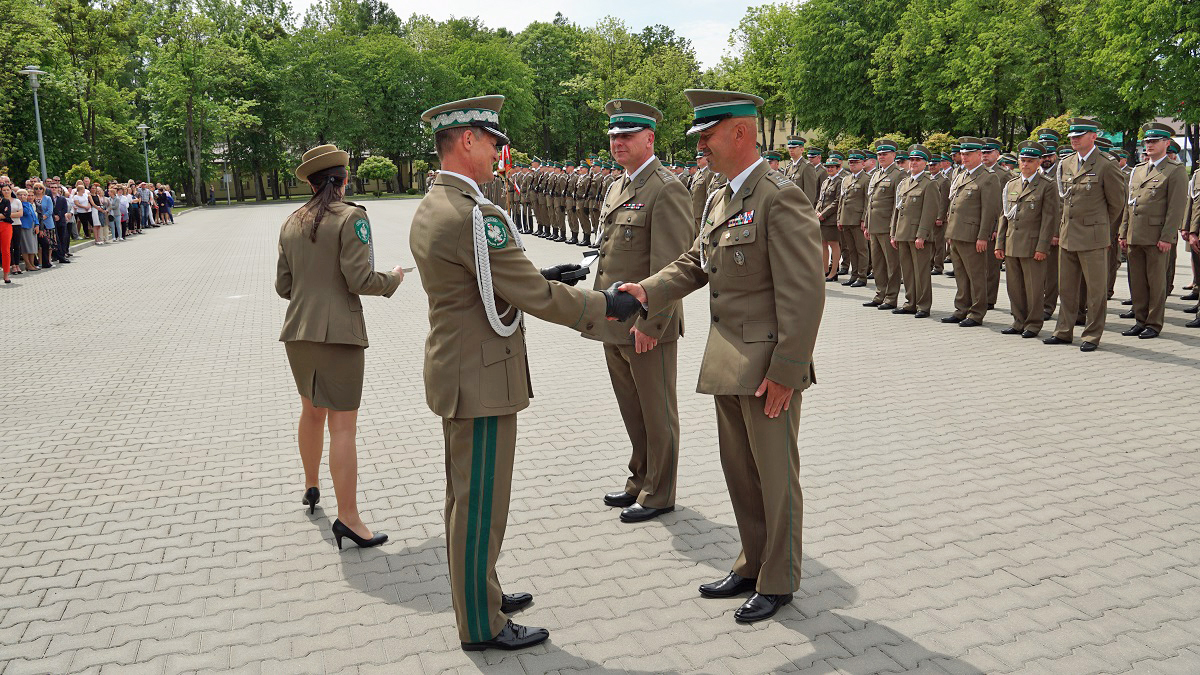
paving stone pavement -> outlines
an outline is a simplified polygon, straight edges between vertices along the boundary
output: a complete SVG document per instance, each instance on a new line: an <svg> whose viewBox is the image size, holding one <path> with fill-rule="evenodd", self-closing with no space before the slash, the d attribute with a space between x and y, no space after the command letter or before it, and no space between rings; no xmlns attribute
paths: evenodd
<svg viewBox="0 0 1200 675"><path fill-rule="evenodd" d="M551 629L551 643L519 653L464 653L458 648L448 590L442 517L444 469L439 422L425 407L421 377L427 304L415 275L390 299L364 299L371 344L359 435L360 500L367 521L392 539L380 549L337 551L329 529L337 503L325 473L322 507L311 517L300 504L303 477L293 438L298 402L278 333L285 305L272 290L278 226L295 204L197 210L124 244L81 251L71 267L19 277L0 292L7 348L7 403L0 412L6 479L0 492L0 673L172 673L202 671L293 673L621 673L1200 673L1200 446L1194 425L1200 332L1183 328L1185 302L1171 299L1164 334L1153 342L1121 337L1115 301L1101 351L1091 354L1001 335L1007 299L974 331L936 323L951 305L953 280L935 276L935 318L925 321L862 308L868 290L830 286L815 360L819 382L804 395L800 457L807 505L802 589L776 620L743 627L731 619L739 600L701 600L694 587L724 575L740 547L718 459L712 398L693 393L707 325L703 292L686 301L688 333L680 347L681 456L677 511L649 524L622 525L599 497L623 484L627 449L598 344L532 318L528 335L536 399L521 416L511 516L499 571L507 589L533 591L537 601L516 619ZM408 226L417 201L370 202L379 268L407 261ZM529 237L530 258L542 265L578 260L580 249Z"/></svg>

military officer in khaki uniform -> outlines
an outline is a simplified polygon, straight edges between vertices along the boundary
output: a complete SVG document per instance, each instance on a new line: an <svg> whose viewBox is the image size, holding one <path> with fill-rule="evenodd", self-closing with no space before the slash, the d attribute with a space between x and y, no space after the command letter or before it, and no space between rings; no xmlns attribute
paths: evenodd
<svg viewBox="0 0 1200 675"><path fill-rule="evenodd" d="M1038 170L1045 147L1035 141L1023 141L1018 145L1020 175L1008 182L1004 188L1002 212L995 256L1004 262L1013 323L1000 332L1007 334L1018 334L1025 338L1036 338L1043 325L1043 302L1050 243L1059 222L1058 198L1053 181Z"/></svg>
<svg viewBox="0 0 1200 675"><path fill-rule="evenodd" d="M827 180L822 183L816 206L823 245L823 260L826 264L824 268L825 282L838 282L838 267L841 254L840 246L841 236L837 224L842 182L845 173L841 166L842 157L839 153L831 152L829 158L824 164L824 168L827 173Z"/></svg>
<svg viewBox="0 0 1200 675"><path fill-rule="evenodd" d="M838 224L843 249L848 252L850 266L849 271L850 279L841 285L856 287L866 286L867 269L869 264L865 231L865 217L870 176L863 167L865 152L859 149L851 149L847 154L847 174L842 180L840 201L838 209Z"/></svg>
<svg viewBox="0 0 1200 675"><path fill-rule="evenodd" d="M635 299L615 291L600 292L575 289L555 281L577 265L564 265L539 271L526 258L519 237L504 212L482 196L477 180L487 180L499 146L509 142L498 125L502 96L487 96L440 105L424 112L421 119L431 124L443 170L415 213L409 239L429 302L429 330L425 355L425 386L428 406L443 419L447 474L445 511L447 552L453 605L463 649L520 649L546 640L548 631L513 624L506 615L530 603L530 594L503 595L495 569L505 532L517 433L516 412L527 407L530 394L522 311L579 330L592 330L608 316L624 320L640 309Z"/></svg>
<svg viewBox="0 0 1200 675"><path fill-rule="evenodd" d="M1129 267L1129 283L1133 304L1135 324L1121 335L1150 339L1158 336L1162 329L1165 310L1166 288L1166 268L1169 250L1174 246L1179 232L1187 230L1186 215L1188 204L1188 180L1186 167L1166 157L1166 150L1175 132L1168 124L1152 122L1142 126L1147 159L1135 167L1129 179L1127 203L1119 233L1119 247L1127 252Z"/></svg>
<svg viewBox="0 0 1200 675"><path fill-rule="evenodd" d="M992 174L998 186L997 194L1001 193L1003 188L1011 178L1000 162L1002 146L998 139L986 136L983 140L983 149L981 153L984 169ZM986 276L988 309L993 309L998 298L998 294L1002 263L993 253L996 248L996 235L1000 210L998 207L995 212L997 219L997 223L992 225L993 236L989 243L989 250L986 256Z"/></svg>
<svg viewBox="0 0 1200 675"><path fill-rule="evenodd" d="M710 187L714 179L714 174L708 166L707 158L703 154L697 153L696 159L698 170L690 188L690 197L695 228L694 232L698 233L703 209L708 197Z"/></svg>
<svg viewBox="0 0 1200 675"><path fill-rule="evenodd" d="M896 165L897 143L890 139L881 139L876 142L875 150L879 164L868 181L866 216L866 224L876 287L876 295L862 306L888 310L896 309L901 277L899 250L893 247L891 229L893 218L897 205L896 190L905 173Z"/></svg>
<svg viewBox="0 0 1200 675"><path fill-rule="evenodd" d="M577 242L580 232L576 218L577 203L575 196L579 176L575 160L565 160L564 165L563 200L564 208L564 233L569 231L571 235L564 240L564 242L573 245Z"/></svg>
<svg viewBox="0 0 1200 675"><path fill-rule="evenodd" d="M819 228L815 212L800 188L781 174L769 170L754 148L757 114L762 98L734 92L687 90L697 118L688 133L700 133L698 148L706 152L714 169L732 178L710 205L701 232L687 253L642 283L623 286L648 305L650 314L708 284L711 320L697 391L715 395L720 455L743 547L727 578L700 586L700 592L707 597L729 597L755 591L734 614L738 622L765 620L790 601L801 580L802 500L797 442L801 392L814 382L813 352L824 304L820 255Z"/></svg>
<svg viewBox="0 0 1200 675"><path fill-rule="evenodd" d="M821 154L820 149L816 149L816 165L806 156L805 146L806 140L799 136L789 136L787 142L787 148L792 161L785 175L802 189L809 198L811 203L816 205L820 186L826 174L819 166Z"/></svg>
<svg viewBox="0 0 1200 675"><path fill-rule="evenodd" d="M1196 172L1192 176L1188 186L1188 203L1187 230L1184 237L1193 256L1200 254L1200 172ZM1200 301L1197 304L1184 310L1187 313L1197 314L1197 317L1184 324L1188 328L1200 328Z"/></svg>
<svg viewBox="0 0 1200 675"><path fill-rule="evenodd" d="M963 167L952 183L949 196L947 235L951 245L951 254L957 288L954 314L940 319L944 323L955 323L965 327L980 326L988 309L987 258L992 256L992 242L1000 208L1000 187L996 178L982 164L982 140L976 137L961 137L959 141Z"/></svg>
<svg viewBox="0 0 1200 675"><path fill-rule="evenodd" d="M632 447L628 478L623 490L604 495L606 505L623 508L619 518L624 522L641 522L674 510L679 448L679 432L676 387L677 341L684 327L681 301L658 306L650 315L626 322L606 322L583 332L584 336L602 341L610 379ZM687 189L654 155L655 132L663 114L652 106L625 98L608 101L610 151L626 172L608 194L600 213L601 232L596 287L598 291L618 281L647 278L686 252L695 238Z"/></svg>
<svg viewBox="0 0 1200 675"><path fill-rule="evenodd" d="M543 190L548 171L540 159L535 157L531 162L532 176L530 181L531 199L531 204L537 224L535 236L541 237L545 236L547 222L544 207L545 202Z"/></svg>
<svg viewBox="0 0 1200 675"><path fill-rule="evenodd" d="M1082 305L1086 304L1086 322L1082 335L1081 351L1089 352L1097 349L1105 326L1107 293L1107 269L1112 223L1120 220L1125 204L1124 176L1113 161L1097 150L1095 143L1099 128L1095 120L1087 118L1071 118L1068 135L1074 152L1059 160L1056 175L1056 185L1063 202L1059 231L1060 258L1059 287L1062 305L1054 334L1043 341L1048 345L1071 344L1076 321ZM1086 291L1086 303L1081 296Z"/></svg>
<svg viewBox="0 0 1200 675"><path fill-rule="evenodd" d="M931 260L931 275L942 275L945 271L945 264L948 254L946 232L946 224L948 216L949 198L949 191L953 179L951 174L954 164L948 155L942 154L938 156L937 171L929 169L938 187L940 198L940 210L931 235L931 241L926 245L932 245Z"/></svg>
<svg viewBox="0 0 1200 675"><path fill-rule="evenodd" d="M1047 264L1044 301L1043 306L1043 320L1050 320L1058 304L1059 242L1057 227L1051 239L1051 244L1047 260ZM1056 130L1044 128L1038 130L1039 141L1047 151L1043 156L1040 170L1042 174L1055 181L1057 174L1056 166L1059 152L1061 136ZM1056 182L1055 194L1058 199L1058 213L1061 214L1062 204L1062 197L1058 194ZM1065 150L1069 154L1069 145Z"/></svg>
<svg viewBox="0 0 1200 675"><path fill-rule="evenodd" d="M926 169L933 154L923 144L913 144L907 151L910 166L908 176L899 178L894 199L895 206L890 224L890 245L898 252L897 261L905 288L905 304L891 311L895 314L913 314L918 318L927 318L930 314L932 299L931 265L930 258L933 251L932 240L936 222L942 212L940 187ZM880 160L884 159L884 153L880 152Z"/></svg>

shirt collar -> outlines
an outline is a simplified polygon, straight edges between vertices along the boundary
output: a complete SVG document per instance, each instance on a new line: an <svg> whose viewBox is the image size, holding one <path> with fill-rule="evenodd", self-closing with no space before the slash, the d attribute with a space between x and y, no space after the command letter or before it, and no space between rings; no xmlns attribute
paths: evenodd
<svg viewBox="0 0 1200 675"><path fill-rule="evenodd" d="M758 160L745 169L737 176L733 178L729 181L729 186L731 190L731 193L736 194L740 189L754 169L766 161L760 157Z"/></svg>
<svg viewBox="0 0 1200 675"><path fill-rule="evenodd" d="M981 163L974 169L968 170L964 169L968 175L972 175L976 172L983 169L984 165L985 164Z"/></svg>
<svg viewBox="0 0 1200 675"><path fill-rule="evenodd" d="M1155 169L1168 157L1165 153L1158 161L1151 160L1150 163Z"/></svg>
<svg viewBox="0 0 1200 675"><path fill-rule="evenodd" d="M472 179L464 175L443 169L439 172L456 178L457 178L465 182L473 188L478 196L483 197L483 195L477 183Z"/></svg>
<svg viewBox="0 0 1200 675"><path fill-rule="evenodd" d="M925 170L922 170L922 171L915 174L910 173L910 177L914 180L916 180L920 178L925 172Z"/></svg>
<svg viewBox="0 0 1200 675"><path fill-rule="evenodd" d="M1080 163L1086 162L1092 153L1095 152L1096 148L1094 145L1093 147L1086 155L1082 154L1079 154L1079 159Z"/></svg>
<svg viewBox="0 0 1200 675"><path fill-rule="evenodd" d="M652 153L651 156L635 171L631 175L627 170L626 175L631 183L655 158L655 157Z"/></svg>

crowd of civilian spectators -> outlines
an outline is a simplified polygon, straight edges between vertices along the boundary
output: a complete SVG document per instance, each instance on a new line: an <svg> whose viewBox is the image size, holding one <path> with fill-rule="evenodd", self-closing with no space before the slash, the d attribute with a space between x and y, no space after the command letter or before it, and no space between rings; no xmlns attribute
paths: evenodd
<svg viewBox="0 0 1200 675"><path fill-rule="evenodd" d="M0 175L0 252L4 284L12 283L10 277L71 262L70 242L74 239L93 239L97 246L126 241L128 237L141 234L147 229L173 222L174 196L169 185L130 181L126 183L111 182L103 187L87 178L77 181L73 187L63 185L57 176L44 183L37 179L28 179L22 188L9 180L8 176Z"/></svg>

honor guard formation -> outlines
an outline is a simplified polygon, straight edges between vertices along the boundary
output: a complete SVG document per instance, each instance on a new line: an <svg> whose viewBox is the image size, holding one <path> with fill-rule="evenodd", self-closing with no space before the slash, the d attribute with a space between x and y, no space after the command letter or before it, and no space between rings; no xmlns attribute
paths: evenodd
<svg viewBox="0 0 1200 675"><path fill-rule="evenodd" d="M720 458L742 545L726 576L696 589L705 598L749 597L733 612L736 622L767 620L792 599L800 584L803 511L798 448L802 393L817 381L813 355L829 282L868 290L862 306L925 320L934 312L932 275L955 278L953 310L939 321L963 327L981 326L996 303L1001 273L1006 274L1012 321L1000 333L1034 339L1058 310L1048 345L1071 344L1079 325L1082 352L1097 350L1105 328L1105 312L1120 264L1127 261L1133 323L1121 335L1149 340L1160 334L1175 267L1175 237L1180 236L1200 254L1200 189L1170 152L1174 130L1158 122L1143 126L1145 160L1129 167L1122 151L1107 146L1095 119L1071 118L1066 146L1051 128L1006 153L998 139L961 136L947 154L882 138L865 148L828 152L793 134L782 151L762 151L756 142L760 97L736 91L686 90L698 152L688 163L660 161L654 146L663 113L639 100L613 99L606 104L611 162L591 153L581 160L532 159L493 170L508 139L500 125L501 95L448 102L422 114L434 133L439 166L413 219L410 244L430 306L424 372L427 405L443 421L446 473L445 528L453 608L463 649L520 649L547 640L548 630L515 624L509 616L533 603L531 593L506 593L497 566L506 530L519 415L533 397L523 314L562 324L599 343L630 444L627 480L619 489L595 497L626 523L647 522L675 509L680 442L676 387L678 343L684 332L683 297L704 287L709 296L708 330L696 390L714 396ZM522 235L595 249L592 290L575 287L592 269L574 263L536 269L526 256ZM324 241L369 244L369 227L360 208L335 205ZM301 395L328 396L319 377L325 353L295 356ZM363 273L362 292L389 295L403 276L398 268L392 276ZM379 544L353 512L346 535L361 545ZM347 367L362 373L361 351ZM347 389L345 406L357 406L357 395ZM365 347L365 328L354 333Z"/></svg>

